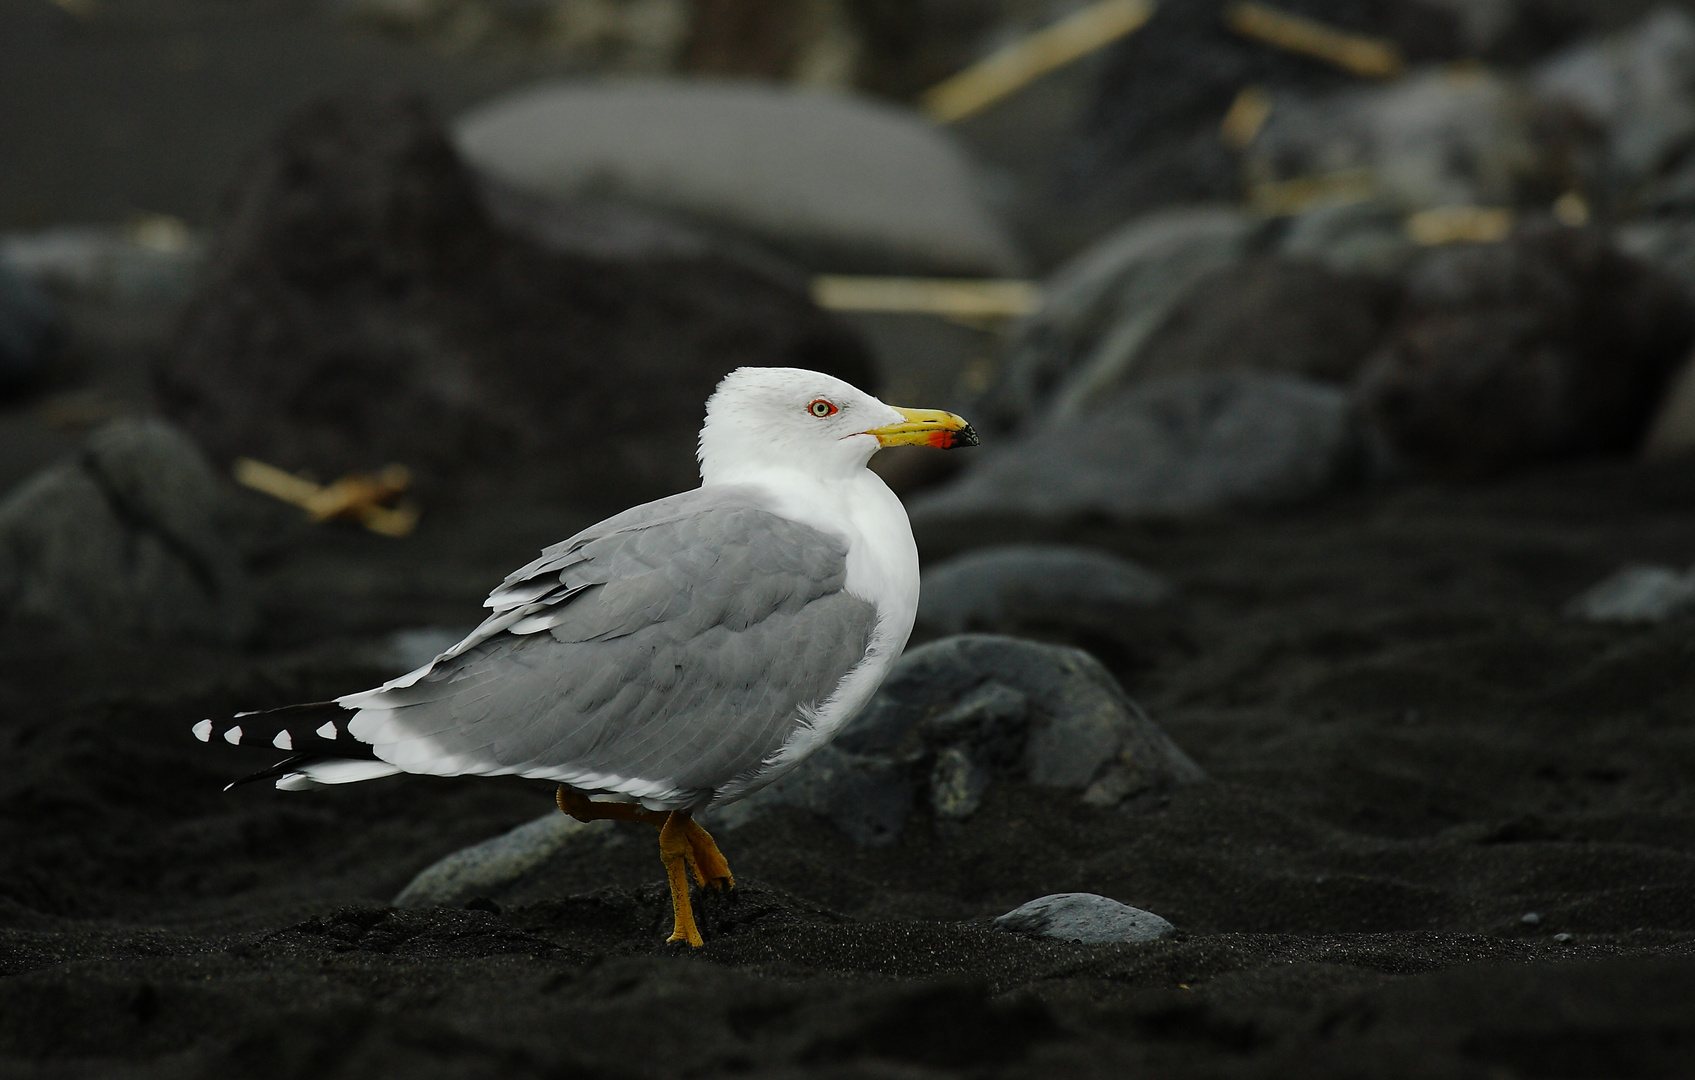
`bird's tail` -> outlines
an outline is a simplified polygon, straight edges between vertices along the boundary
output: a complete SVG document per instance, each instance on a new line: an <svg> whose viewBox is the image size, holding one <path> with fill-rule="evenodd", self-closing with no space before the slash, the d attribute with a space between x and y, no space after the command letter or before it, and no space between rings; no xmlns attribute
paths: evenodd
<svg viewBox="0 0 1695 1080"><path fill-rule="evenodd" d="M264 779L275 779L278 789L295 790L322 785L354 782L398 773L403 770L377 758L371 746L354 738L345 726L354 714L336 701L328 701L241 713L222 719L205 718L192 726L192 732L202 743L220 739L232 745L290 751L293 755L266 769L231 782L225 789Z"/></svg>

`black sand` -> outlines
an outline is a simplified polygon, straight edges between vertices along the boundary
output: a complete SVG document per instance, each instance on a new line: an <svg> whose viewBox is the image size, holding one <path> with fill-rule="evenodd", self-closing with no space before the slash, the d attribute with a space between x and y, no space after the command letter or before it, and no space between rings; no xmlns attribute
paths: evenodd
<svg viewBox="0 0 1695 1080"><path fill-rule="evenodd" d="M918 816L892 847L865 850L805 816L768 819L722 837L744 895L705 907L706 948L694 953L661 944L667 914L652 831L639 826L470 910L390 911L384 903L430 861L547 809L545 784L400 778L315 794L218 788L253 763L248 753L194 743L186 728L203 714L351 691L376 680L375 635L401 625L469 623L489 582L575 522L566 510L488 510L432 519L411 542L303 528L262 568L271 637L250 652L53 647L14 641L0 656L5 770L0 782L0 1073L11 1075L239 1076L1140 1075L1673 1076L1695 1063L1695 639L1687 623L1644 629L1593 627L1560 616L1564 600L1627 561L1687 562L1695 526L1695 463L1587 466L1495 486L1414 490L1286 515L1137 528L972 526L971 541L1057 533L1123 550L1175 578L1187 600L1180 620L1134 649L1102 646L1133 692L1216 780L1163 801L1102 812L1030 788L992 788L983 811L956 832ZM1094 890L1170 918L1183 934L1155 945L1088 947L1002 936L986 920L1036 895ZM947 553L960 538L930 535L926 554Z"/></svg>

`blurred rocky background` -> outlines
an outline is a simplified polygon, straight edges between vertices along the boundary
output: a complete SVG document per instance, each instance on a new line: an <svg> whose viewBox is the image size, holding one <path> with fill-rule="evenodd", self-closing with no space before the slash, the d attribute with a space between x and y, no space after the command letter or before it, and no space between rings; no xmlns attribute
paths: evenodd
<svg viewBox="0 0 1695 1080"><path fill-rule="evenodd" d="M500 1061L503 1074L715 1075L858 1063L921 1074L1276 1074L1321 1060L1352 1076L1408 1054L1415 1075L1675 1075L1695 1038L1691 616L1695 586L1695 0L0 0L0 756L0 1065L141 1062L161 1075L323 1075L339 1038L365 1046L361 1076ZM723 818L754 867L745 908L712 914L716 968L629 952L662 906L621 832L573 826L515 782L449 787L422 780L314 801L217 796L226 763L185 736L200 713L346 693L424 662L459 636L503 573L606 512L692 485L702 403L722 374L744 363L825 369L901 404L959 410L984 436L969 453L886 452L875 466L905 499L926 565L914 650L862 723L805 770ZM566 991L622 1020L561 1030L552 1017L500 1029L517 1007L506 958L549 967L523 1001ZM665 993L698 1003L703 1045L632 1068ZM340 1004L292 1024L244 979L283 978L305 1000L344 953ZM413 1009L448 1014L453 1047L394 1020ZM232 956L212 992L180 963ZM800 973L782 1001L761 972L778 961ZM851 1009L807 1002L851 983ZM877 1004L892 979L919 1004Z"/></svg>

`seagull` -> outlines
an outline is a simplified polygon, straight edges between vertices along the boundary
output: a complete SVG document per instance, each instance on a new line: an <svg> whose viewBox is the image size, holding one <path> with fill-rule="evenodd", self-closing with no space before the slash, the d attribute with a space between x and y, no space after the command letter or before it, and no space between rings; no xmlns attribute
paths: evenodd
<svg viewBox="0 0 1695 1080"><path fill-rule="evenodd" d="M700 487L628 509L550 548L505 579L484 602L492 613L470 634L424 666L374 689L320 702L200 721L191 730L199 740L288 750L293 756L228 786L265 778L290 791L406 773L442 776L513 775L556 782L558 809L580 820L632 820L656 826L673 907L671 942L703 945L689 896L689 879L720 893L735 888L727 861L694 815L745 797L790 771L825 744L866 705L904 648L914 622L919 591L918 554L904 507L867 463L883 446L924 445L943 449L978 445L972 426L951 412L895 408L835 377L802 369L742 367L725 376L709 399L698 445Z"/></svg>

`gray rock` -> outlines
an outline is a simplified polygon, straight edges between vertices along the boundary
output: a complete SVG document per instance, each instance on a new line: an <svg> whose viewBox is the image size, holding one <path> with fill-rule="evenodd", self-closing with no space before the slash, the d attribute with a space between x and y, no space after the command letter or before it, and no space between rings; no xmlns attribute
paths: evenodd
<svg viewBox="0 0 1695 1080"><path fill-rule="evenodd" d="M1203 276L1170 311L1161 326L1146 342L1126 382L1139 383L1167 377L1201 375L1209 372L1250 370L1293 374L1339 385L1346 384L1383 339L1393 313L1396 288L1370 275L1338 272L1319 261L1260 254Z"/></svg>
<svg viewBox="0 0 1695 1080"><path fill-rule="evenodd" d="M1417 249L1405 231L1404 212L1383 198L1318 205L1289 219L1277 250L1285 258L1314 260L1341 274L1394 274L1403 269Z"/></svg>
<svg viewBox="0 0 1695 1080"><path fill-rule="evenodd" d="M1171 584L1159 575L1106 552L1067 545L1003 545L976 550L928 566L922 574L917 623L924 632L938 636L977 630L997 631L1012 621L1069 621L1127 617L1167 603L1175 593Z"/></svg>
<svg viewBox="0 0 1695 1080"><path fill-rule="evenodd" d="M973 814L990 782L1019 782L1070 789L1094 805L1109 806L1140 793L1203 781L1206 774L1141 712L1100 664L1083 651L994 635L972 634L950 637L912 650L900 659L870 705L834 741L774 784L712 814L714 823L736 829L779 806L804 809L831 820L858 843L884 843L897 837L925 785L937 817L957 820Z"/></svg>
<svg viewBox="0 0 1695 1080"><path fill-rule="evenodd" d="M236 641L253 630L254 613L247 582L230 530L225 490L196 446L177 429L159 420L119 420L92 434L78 458L47 469L13 491L0 506L0 619L24 622L75 635L193 636Z"/></svg>
<svg viewBox="0 0 1695 1080"><path fill-rule="evenodd" d="M1010 442L986 447L958 480L909 500L909 512L915 524L958 517L1011 513L1055 518L1099 512L1117 518L1185 515L1231 506L1277 506L1308 500L1336 489L1364 467L1359 429L1344 391L1296 376L1233 372L1163 380L1128 388L1083 417L1049 421Z"/></svg>
<svg viewBox="0 0 1695 1080"><path fill-rule="evenodd" d="M1695 358L1685 361L1680 371L1674 376L1660 405L1643 444L1643 456L1652 459L1685 454L1695 449Z"/></svg>
<svg viewBox="0 0 1695 1080"><path fill-rule="evenodd" d="M1695 308L1689 295L1671 277L1620 252L1598 231L1528 225L1502 243L1448 245L1423 252L1407 271L1401 310L1383 346L1363 368L1355 386L1355 401L1408 467L1429 474L1488 475L1562 457L1636 452L1672 377L1695 340Z"/></svg>
<svg viewBox="0 0 1695 1080"><path fill-rule="evenodd" d="M1263 181L1283 181L1358 171L1380 199L1409 210L1452 205L1510 205L1523 181L1541 168L1525 93L1514 82L1480 69L1418 72L1386 85L1354 89L1317 99L1291 93L1277 94L1270 118L1246 154L1247 174Z"/></svg>
<svg viewBox="0 0 1695 1080"><path fill-rule="evenodd" d="M1605 39L1585 42L1548 60L1532 76L1532 85L1540 100L1575 108L1605 133L1607 179L1624 194L1656 174L1695 137L1695 16L1669 5L1658 8L1635 26Z"/></svg>
<svg viewBox="0 0 1695 1080"><path fill-rule="evenodd" d="M1573 599L1566 607L1567 615L1592 621L1649 623L1665 621L1695 608L1695 567L1686 573L1664 566L1633 566L1624 568Z"/></svg>
<svg viewBox="0 0 1695 1080"><path fill-rule="evenodd" d="M16 390L39 377L64 338L64 327L54 305L44 293L0 264L0 392Z"/></svg>
<svg viewBox="0 0 1695 1080"><path fill-rule="evenodd" d="M1637 220L1624 225L1613 231L1613 240L1621 251L1651 265L1675 278L1688 293L1695 294L1695 215L1695 198L1692 198L1683 215L1662 219Z"/></svg>
<svg viewBox="0 0 1695 1080"><path fill-rule="evenodd" d="M110 226L63 226L32 233L16 233L0 237L0 266L37 284L73 296L118 304L170 306L184 302L193 291L206 257L202 240L173 218L147 218L128 230Z"/></svg>
<svg viewBox="0 0 1695 1080"><path fill-rule="evenodd" d="M958 747L948 747L937 754L930 780L931 807L939 819L964 819L972 815L980 806L983 794L991 780L989 771L973 759L969 753Z"/></svg>
<svg viewBox="0 0 1695 1080"><path fill-rule="evenodd" d="M1232 208L1205 208L1159 212L1126 225L1060 269L1050 281L1042 309L1016 327L1008 347L1008 360L995 384L972 407L973 421L986 430L1009 431L1028 428L1046 417L1065 419L1085 411L1130 378L1142 348L1197 281L1242 259L1261 224L1250 216Z"/></svg>
<svg viewBox="0 0 1695 1080"><path fill-rule="evenodd" d="M486 895L522 878L571 846L606 838L614 823L610 821L581 822L555 810L496 837L462 849L435 862L417 874L392 901L394 907L411 908L460 904L476 896Z"/></svg>
<svg viewBox="0 0 1695 1080"><path fill-rule="evenodd" d="M1060 893L1033 900L995 919L994 928L1007 932L1034 935L1085 944L1137 943L1159 940L1175 933L1175 927L1162 917L1093 893Z"/></svg>
<svg viewBox="0 0 1695 1080"><path fill-rule="evenodd" d="M475 167L514 188L564 201L610 198L741 231L816 269L1003 276L1017 271L1019 261L1010 239L981 203L969 161L949 138L905 112L845 95L802 93L750 84L657 82L609 84L549 84L503 98L465 115L457 125L457 145Z"/></svg>
<svg viewBox="0 0 1695 1080"><path fill-rule="evenodd" d="M778 807L790 807L806 811L831 821L859 845L881 845L896 840L910 814L919 785L914 762L875 755L855 754L836 745L826 745L807 758L802 765L749 797L709 813L702 819L715 826L736 829Z"/></svg>

